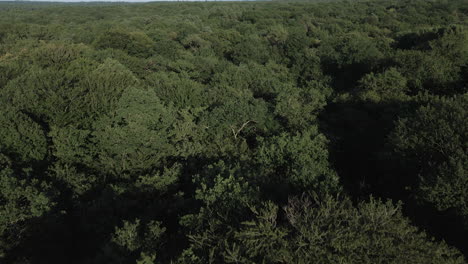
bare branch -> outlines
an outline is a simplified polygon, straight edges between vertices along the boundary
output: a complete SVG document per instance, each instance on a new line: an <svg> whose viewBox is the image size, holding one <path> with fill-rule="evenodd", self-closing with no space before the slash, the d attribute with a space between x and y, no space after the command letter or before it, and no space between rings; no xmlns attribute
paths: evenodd
<svg viewBox="0 0 468 264"><path fill-rule="evenodd" d="M253 120L250 120L246 122L242 124L242 125L236 132L233 126L231 126L231 129L233 133L235 139L237 139L237 137L244 128L250 123L257 123L257 122Z"/></svg>

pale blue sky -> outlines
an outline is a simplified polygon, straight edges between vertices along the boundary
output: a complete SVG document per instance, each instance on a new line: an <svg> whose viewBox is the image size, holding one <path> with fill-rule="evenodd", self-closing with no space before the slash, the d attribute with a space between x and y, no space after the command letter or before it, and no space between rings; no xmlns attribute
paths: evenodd
<svg viewBox="0 0 468 264"><path fill-rule="evenodd" d="M159 1L164 2L162 1L168 2L170 1L175 2L179 0L26 0L24 1L34 2L38 1L39 2L155 2ZM254 0L206 0L208 1L256 1ZM204 0L180 0L178 1L185 2L189 2L187 1L193 2L197 1L202 2L206 1ZM13 0L0 0L0 2L5 1L15 1Z"/></svg>

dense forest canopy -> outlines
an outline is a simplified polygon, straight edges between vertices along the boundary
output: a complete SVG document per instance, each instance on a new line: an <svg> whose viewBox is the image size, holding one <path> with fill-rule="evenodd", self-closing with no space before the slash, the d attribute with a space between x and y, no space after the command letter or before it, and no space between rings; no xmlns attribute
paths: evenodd
<svg viewBox="0 0 468 264"><path fill-rule="evenodd" d="M0 3L0 263L140 263L374 263L465 263L468 255L467 95L468 77L468 0L394 0L376 1L261 2L112 4Z"/></svg>

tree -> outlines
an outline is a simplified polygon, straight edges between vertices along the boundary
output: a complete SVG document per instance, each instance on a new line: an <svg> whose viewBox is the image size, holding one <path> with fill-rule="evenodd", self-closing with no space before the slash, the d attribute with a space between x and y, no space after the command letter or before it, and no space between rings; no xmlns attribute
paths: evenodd
<svg viewBox="0 0 468 264"><path fill-rule="evenodd" d="M175 118L171 110L163 105L153 91L134 88L130 88L123 92L121 99L117 102L115 111L97 121L94 125L93 139L99 159L98 166L104 169L109 173L117 175L128 172L132 173L149 171L162 165L165 157L175 155L176 151L170 143L170 135Z"/></svg>
<svg viewBox="0 0 468 264"><path fill-rule="evenodd" d="M3 126L0 130L0 138L3 138L0 142L0 153L7 155L13 159L18 164L29 166L34 165L45 160L48 154L48 144L46 136L46 133L41 126L26 114L19 111L19 110L8 105L4 105L6 106L0 110L0 122Z"/></svg>
<svg viewBox="0 0 468 264"><path fill-rule="evenodd" d="M103 33L94 43L95 48L103 49L110 48L123 50L127 52L131 55L139 57L149 57L153 52L154 47L154 43L152 39L147 36L144 32L130 32L126 30L120 29L113 29Z"/></svg>
<svg viewBox="0 0 468 264"><path fill-rule="evenodd" d="M444 211L453 208L457 215L461 216L468 226L468 195L465 187L468 182L466 174L467 165L466 140L468 129L466 122L467 114L466 109L467 95L460 95L452 98L425 96L420 99L420 105L414 113L399 120L394 131L391 136L391 142L406 166L408 174L416 174L419 178L416 182L416 195L418 199L431 204L440 211Z"/></svg>
<svg viewBox="0 0 468 264"><path fill-rule="evenodd" d="M407 91L408 91L406 78L403 77L398 70L394 68L391 68L381 73L376 74L372 73L366 75L359 81L358 96L363 100L374 102L378 103L382 101L386 102L391 101L405 100L407 97Z"/></svg>
<svg viewBox="0 0 468 264"><path fill-rule="evenodd" d="M50 187L47 183L38 180L31 177L22 177L21 175L14 173L12 169L3 165L8 165L8 160L4 155L0 154L0 166L3 167L0 171L0 259L5 258L9 251L22 243L26 238L32 234L37 227L35 225L40 222L39 218L53 209L54 203L47 193Z"/></svg>
<svg viewBox="0 0 468 264"><path fill-rule="evenodd" d="M330 167L328 161L328 152L326 149L327 140L324 135L319 133L317 127L311 127L306 130L292 134L283 133L277 136L259 140L259 147L255 158L256 164L261 172L259 180L263 183L263 188L268 190L265 195L272 194L276 197L284 198L293 193L300 193L307 190L313 190L319 192L334 192L339 189L338 178L336 174Z"/></svg>
<svg viewBox="0 0 468 264"><path fill-rule="evenodd" d="M389 201L385 203L372 198L367 202L361 202L355 207L348 198L336 198L328 194L320 198L316 197L311 199L306 196L299 198L292 198L284 209L284 213L278 210L278 206L268 202L262 207L253 209L254 218L243 223L243 228L236 232L235 239L226 250L224 254L226 262L233 263L238 259L245 263L318 263L322 262L365 263L464 263L464 259L457 251L443 243L433 241L415 227L410 225L410 221L402 216L400 205L395 206Z"/></svg>

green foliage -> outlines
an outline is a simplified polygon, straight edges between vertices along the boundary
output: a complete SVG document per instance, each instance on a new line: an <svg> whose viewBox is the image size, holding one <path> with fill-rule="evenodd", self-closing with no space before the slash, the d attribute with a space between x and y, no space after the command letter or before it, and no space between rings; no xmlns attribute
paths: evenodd
<svg viewBox="0 0 468 264"><path fill-rule="evenodd" d="M250 138L254 138L257 133L267 133L269 127L274 125L271 115L269 115L267 103L261 99L254 99L247 91L245 97L241 95L236 98L229 98L221 105L215 107L210 111L201 116L200 125L205 128L208 134L206 139L212 147L214 151L222 153L238 153L246 150L246 140Z"/></svg>
<svg viewBox="0 0 468 264"><path fill-rule="evenodd" d="M394 68L390 68L384 72L376 74L372 73L365 75L360 81L358 96L359 96L361 100L367 100L375 102L385 101L400 100L404 100L407 96L406 97L407 89L407 83L406 79L402 76L398 70Z"/></svg>
<svg viewBox="0 0 468 264"><path fill-rule="evenodd" d="M73 126L60 127L52 126L50 130L49 136L51 137L54 148L53 151L53 155L58 159L65 163L70 164L89 164L93 161L92 152L86 146L90 140L90 134L91 134L89 130L80 129Z"/></svg>
<svg viewBox="0 0 468 264"><path fill-rule="evenodd" d="M413 167L420 178L417 188L418 188L417 196L426 202L433 203L438 210L446 210L454 207L457 214L462 215L466 225L468 214L468 199L466 187L468 179L466 175L467 166L466 137L468 130L466 123L467 114L466 110L467 100L467 95L462 95L452 98L434 97L426 96L421 99L421 105L414 113L407 117L399 120L392 135L392 141L396 149L409 164Z"/></svg>
<svg viewBox="0 0 468 264"><path fill-rule="evenodd" d="M226 263L233 263L241 258L243 263L355 263L464 263L463 258L445 244L428 241L426 235L410 225L408 220L402 216L400 206L395 206L388 202L384 203L373 198L368 202L361 202L355 208L349 199L337 199L328 195L320 199L311 200L307 197L291 199L284 209L286 221L280 221L281 217L277 206L270 202L265 204L263 208L253 210L255 217L253 221L243 222L244 227L235 234L236 240L232 248L238 247L236 251L228 250L226 254Z"/></svg>
<svg viewBox="0 0 468 264"><path fill-rule="evenodd" d="M178 108L193 107L198 107L204 104L205 87L201 84L188 78L187 74L170 72L170 73L159 72L149 75L146 79L149 87L154 90L157 96L167 104L172 104Z"/></svg>
<svg viewBox="0 0 468 264"><path fill-rule="evenodd" d="M467 1L303 1L126 4L122 3L80 3L0 2L0 263L201 263L464 263L459 252L468 253L467 238L466 116L468 69ZM397 206L368 196L404 201ZM313 200L293 198L312 192L319 194ZM425 236L418 228L425 230L436 239ZM342 192L343 198L332 198Z"/></svg>
<svg viewBox="0 0 468 264"><path fill-rule="evenodd" d="M42 127L27 115L14 108L7 106L0 111L0 123L2 124L2 128L0 131L0 153L7 154L20 163L29 164L43 160L46 158L48 150L48 146L45 132Z"/></svg>
<svg viewBox="0 0 468 264"><path fill-rule="evenodd" d="M106 59L104 62L86 76L81 85L82 85L86 92L83 96L86 104L85 107L93 114L103 114L115 109L117 103L120 99L125 90L137 84L139 82L132 73L117 61L110 59Z"/></svg>
<svg viewBox="0 0 468 264"><path fill-rule="evenodd" d="M301 89L299 88L291 88L282 90L278 95L276 99L275 114L287 121L288 126L294 129L304 129L314 124L314 122L320 112L326 105L326 98L329 87L322 83L315 81L310 81L307 86Z"/></svg>
<svg viewBox="0 0 468 264"><path fill-rule="evenodd" d="M452 26L440 29L437 33L439 35L437 39L432 40L429 44L433 51L438 55L447 57L451 59L455 64L462 65L466 66L466 62L468 58L468 47L467 43L468 39L468 33L465 27L457 25L452 25Z"/></svg>
<svg viewBox="0 0 468 264"><path fill-rule="evenodd" d="M279 192L287 192L288 185L297 190L334 191L338 188L338 178L334 171L329 167L328 160L328 153L326 147L327 141L325 137L317 131L317 127L312 127L302 133L290 134L285 133L260 142L259 150L256 159L258 164L262 169L266 179L264 179L266 185L271 185Z"/></svg>
<svg viewBox="0 0 468 264"><path fill-rule="evenodd" d="M26 178L22 179L9 168L0 169L0 259L3 258L8 251L18 245L23 241L24 237L28 236L28 231L33 228L32 224L37 222L38 218L49 212L54 205L46 193L48 187L46 183L34 179L30 180ZM0 158L5 159L1 155Z"/></svg>
<svg viewBox="0 0 468 264"><path fill-rule="evenodd" d="M131 55L141 57L147 57L152 55L154 44L153 40L147 36L144 32L129 32L123 29L114 29L105 32L95 40L94 45L95 47L101 49L111 48L114 49L119 49L127 52Z"/></svg>
<svg viewBox="0 0 468 264"><path fill-rule="evenodd" d="M351 32L335 38L327 39L328 43L321 44L321 54L324 58L325 63L328 63L334 65L338 68L353 67L357 67L359 68L354 70L359 73L359 70L368 71L381 59L383 55L376 46L375 42L370 37L358 32Z"/></svg>
<svg viewBox="0 0 468 264"><path fill-rule="evenodd" d="M457 92L453 84L459 81L460 68L451 61L445 56L432 55L418 50L411 50L398 52L395 59L400 67L402 75L407 78L410 91L414 94L424 91L428 91L435 94L446 95L451 95Z"/></svg>
<svg viewBox="0 0 468 264"><path fill-rule="evenodd" d="M73 45L58 43L49 43L34 50L34 52L32 55L33 62L37 65L43 68L52 67L59 69L63 67L67 67L71 62L81 57L85 52L89 52L91 50L89 48L83 45Z"/></svg>
<svg viewBox="0 0 468 264"><path fill-rule="evenodd" d="M136 219L135 223L131 223L127 221L124 221L124 226L121 228L116 228L115 234L112 240L112 242L116 243L118 245L130 251L134 251L135 250L139 247L137 239L138 234L137 233L137 229L140 225L140 221Z"/></svg>
<svg viewBox="0 0 468 264"><path fill-rule="evenodd" d="M233 62L237 63L237 64L250 62L251 61L263 64L267 62L269 57L266 40L256 35L247 35L242 37L237 45L234 46L230 55L232 58Z"/></svg>
<svg viewBox="0 0 468 264"><path fill-rule="evenodd" d="M161 244L159 240L165 231L166 229L162 227L160 222L154 221L150 221L147 225L142 225L140 220L136 219L135 221L123 221L123 227L116 227L111 240L112 244L107 246L106 250L114 250L112 253L108 252L107 261L111 260L115 263L124 263L134 258L131 256L137 254L134 254L140 252L140 258L135 262L140 263L154 263L156 256L156 250Z"/></svg>
<svg viewBox="0 0 468 264"><path fill-rule="evenodd" d="M164 106L152 91L147 91L134 88L129 88L123 94L119 102L116 103L116 110L108 116L103 117L95 123L95 131L92 135L98 150L99 166L112 173L119 174L128 171L141 171L151 169L151 167L161 165L163 158L172 154L175 150L171 145L169 141L170 133L174 120L174 116L171 111Z"/></svg>
<svg viewBox="0 0 468 264"><path fill-rule="evenodd" d="M229 168L229 165L221 161L212 165L208 165L205 169L205 173L196 177L193 181L198 185L195 194L195 198L203 204L197 213L185 215L181 219L181 224L192 231L188 234L190 245L180 256L179 263L213 263L221 261L222 257L220 254L226 246L225 242L227 238L233 235L234 229L247 214L249 204L255 203L258 191L248 183L244 177L234 175L239 168Z"/></svg>
<svg viewBox="0 0 468 264"><path fill-rule="evenodd" d="M9 53L0 56L0 89L4 89L2 88L11 80L21 75L22 71L24 71L25 64L20 57L21 56L15 56Z"/></svg>

